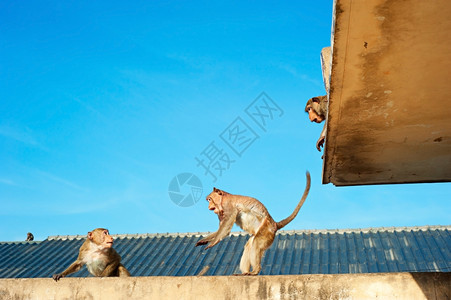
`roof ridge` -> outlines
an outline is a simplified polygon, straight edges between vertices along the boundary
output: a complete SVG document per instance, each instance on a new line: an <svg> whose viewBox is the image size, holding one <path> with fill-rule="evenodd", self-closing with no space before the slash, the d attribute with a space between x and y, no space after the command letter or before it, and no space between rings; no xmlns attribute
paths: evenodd
<svg viewBox="0 0 451 300"><path fill-rule="evenodd" d="M282 230L277 233L282 234L300 234L304 233L315 234L324 233L322 234L333 233L340 233L338 234L349 233L362 232L364 233L371 232L390 231L388 232L412 231L444 229L451 230L451 225L427 225L423 226L408 226L394 227L396 226L388 227L374 227L350 229L306 229L286 230ZM168 233L147 233L125 234L111 234L115 238L140 238L163 237L176 237L199 236L205 235L212 232L198 232L176 233ZM46 240L64 240L68 239L72 240L77 239L82 239L86 238L86 235L57 235L53 236L49 236ZM247 235L247 233L243 231L238 231L236 232L231 232L231 235L236 236Z"/></svg>
<svg viewBox="0 0 451 300"><path fill-rule="evenodd" d="M403 226L395 227L397 226L383 227L376 227L358 228L336 229L316 229L294 230L283 230L278 232L282 234L307 233L342 233L361 232L365 233L370 232L382 232L386 231L393 232L407 231L405 230L411 231L432 230L441 229L445 230L446 229L451 230L451 225L426 225L422 226Z"/></svg>
<svg viewBox="0 0 451 300"><path fill-rule="evenodd" d="M0 241L0 244L38 244L42 242L42 241L35 240L33 241Z"/></svg>

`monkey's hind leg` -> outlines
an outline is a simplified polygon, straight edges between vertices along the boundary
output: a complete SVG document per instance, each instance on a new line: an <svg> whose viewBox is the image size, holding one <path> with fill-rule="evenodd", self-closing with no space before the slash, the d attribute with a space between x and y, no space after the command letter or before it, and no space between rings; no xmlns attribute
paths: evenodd
<svg viewBox="0 0 451 300"><path fill-rule="evenodd" d="M127 269L121 264L118 267L118 276L121 277L130 277L131 275Z"/></svg>
<svg viewBox="0 0 451 300"><path fill-rule="evenodd" d="M251 262L250 263L251 248L254 238L254 236L251 236L249 240L247 242L244 248L244 249L240 262L240 269L242 273L243 274L235 274L238 275L242 275L246 274L250 272Z"/></svg>
<svg viewBox="0 0 451 300"><path fill-rule="evenodd" d="M261 261L263 256L265 252L272 244L274 240L275 236L275 231L267 219L260 228L254 237L253 242L250 248L250 263L252 267L252 272L249 272L245 275L258 275L261 270Z"/></svg>
<svg viewBox="0 0 451 300"><path fill-rule="evenodd" d="M261 270L261 261L266 248L261 245L263 241L262 242L262 238L255 238L254 242L250 251L250 263L252 267L252 271L247 273L246 275L258 275L258 274Z"/></svg>

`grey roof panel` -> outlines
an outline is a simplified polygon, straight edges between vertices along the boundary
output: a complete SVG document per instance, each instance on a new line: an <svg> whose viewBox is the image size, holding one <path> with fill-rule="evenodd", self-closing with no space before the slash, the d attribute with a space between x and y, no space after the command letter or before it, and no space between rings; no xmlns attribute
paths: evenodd
<svg viewBox="0 0 451 300"><path fill-rule="evenodd" d="M262 262L262 275L305 274L371 273L384 272L451 272L451 239L450 226L429 226L427 227L393 228L377 228L349 230L316 230L282 231L277 234L273 244L266 252ZM205 275L227 275L239 273L239 265L244 246L250 236L243 233L233 233L213 248L205 251L203 247L195 247L195 243L205 234L195 233L167 234L116 235L114 247L122 257L122 262L133 276L192 276L201 273ZM85 236L55 236L42 241L24 242L0 242L0 278L27 278L48 277L65 269L77 258L79 248L85 240ZM69 276L76 277L90 276L86 268Z"/></svg>

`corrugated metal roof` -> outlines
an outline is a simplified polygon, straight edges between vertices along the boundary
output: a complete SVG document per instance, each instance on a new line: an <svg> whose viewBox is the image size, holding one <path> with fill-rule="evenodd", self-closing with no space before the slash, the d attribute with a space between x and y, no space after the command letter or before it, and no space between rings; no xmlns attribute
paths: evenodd
<svg viewBox="0 0 451 300"><path fill-rule="evenodd" d="M429 226L427 227L377 228L349 230L312 230L280 231L276 236L274 243L266 252L262 262L261 275L311 274L366 273L389 272L451 272L451 226ZM185 276L198 275L201 271L206 275L230 275L239 272L239 263L248 235L243 233L233 233L213 248L207 250L194 245L203 233L184 233L182 234L141 234L115 235L115 248L122 257L122 262L133 276ZM79 248L86 238L82 236L53 236L43 241L25 242L0 242L0 278L26 278L49 277L64 270L77 258ZM70 276L77 277L90 276L85 266L82 270Z"/></svg>

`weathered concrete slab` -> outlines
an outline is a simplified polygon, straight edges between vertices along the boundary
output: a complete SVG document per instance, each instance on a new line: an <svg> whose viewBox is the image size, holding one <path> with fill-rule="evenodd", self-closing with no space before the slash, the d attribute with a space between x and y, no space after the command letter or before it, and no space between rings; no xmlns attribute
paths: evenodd
<svg viewBox="0 0 451 300"><path fill-rule="evenodd" d="M449 299L450 295L451 278L450 273L381 273L377 274L308 275L268 276L245 277L237 276L179 277L141 277L119 278L64 278L57 282L50 279L0 279L0 299L43 299L47 300L56 299L103 299L107 300L122 299L227 299L397 299Z"/></svg>
<svg viewBox="0 0 451 300"><path fill-rule="evenodd" d="M324 157L323 183L332 183L338 186L370 184L433 182L451 181L451 81L451 0L424 1L420 0L391 1L387 0L337 0L335 8L335 24L332 41L332 69L329 100L329 116Z"/></svg>

